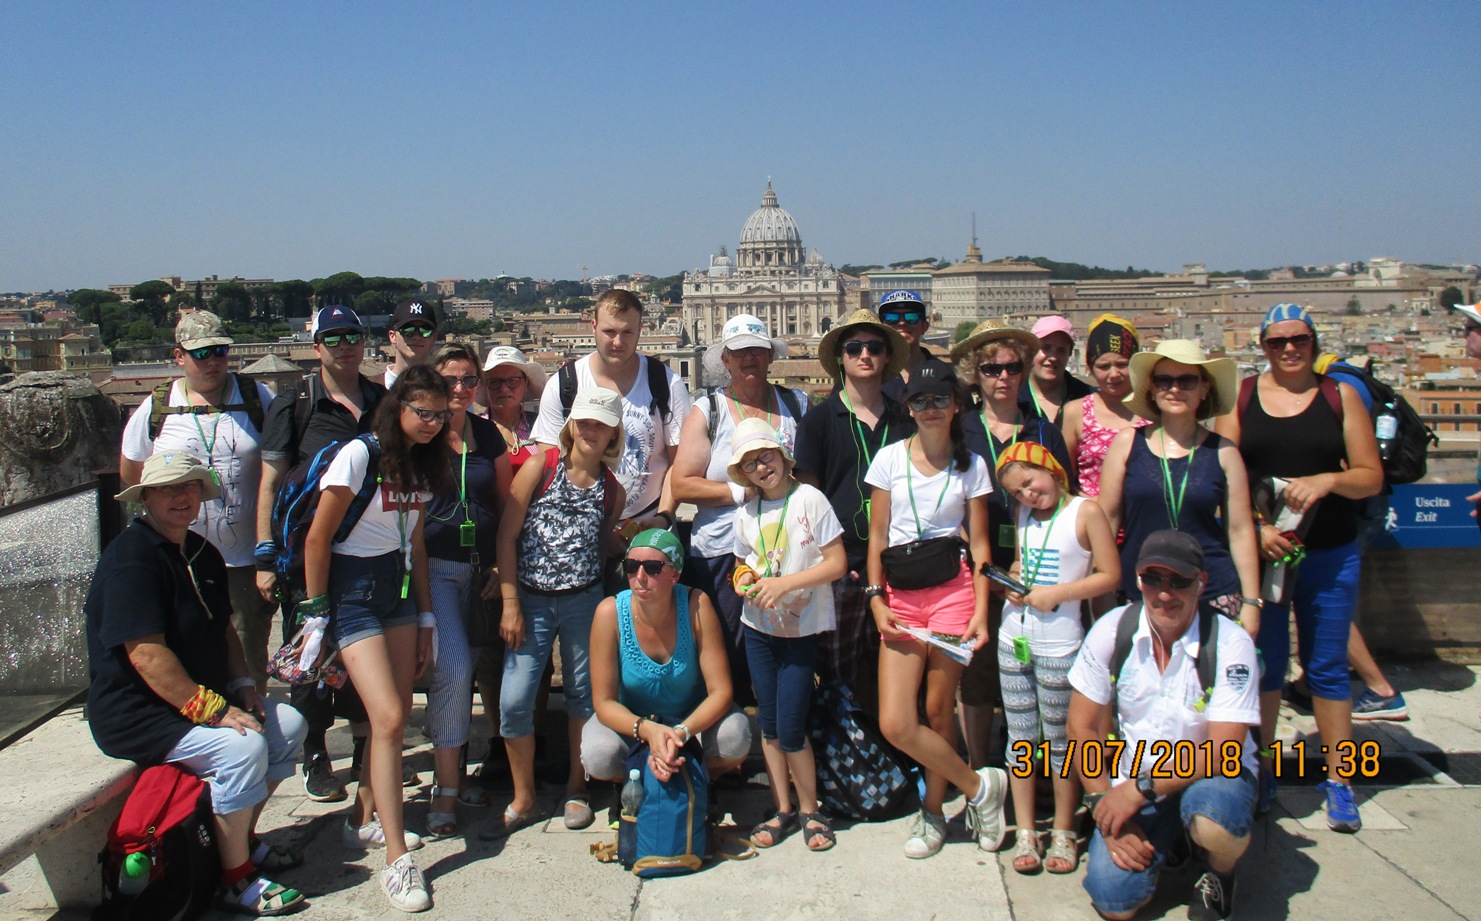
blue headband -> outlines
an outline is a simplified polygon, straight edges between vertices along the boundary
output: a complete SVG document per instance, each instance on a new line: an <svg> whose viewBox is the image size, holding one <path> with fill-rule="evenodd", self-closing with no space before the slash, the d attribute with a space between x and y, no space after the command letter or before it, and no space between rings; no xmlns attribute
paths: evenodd
<svg viewBox="0 0 1481 921"><path fill-rule="evenodd" d="M1280 303L1269 309L1262 322L1260 331L1262 338L1267 328L1276 323L1291 320L1297 320L1305 324L1315 333L1314 323L1306 309L1294 303Z"/></svg>

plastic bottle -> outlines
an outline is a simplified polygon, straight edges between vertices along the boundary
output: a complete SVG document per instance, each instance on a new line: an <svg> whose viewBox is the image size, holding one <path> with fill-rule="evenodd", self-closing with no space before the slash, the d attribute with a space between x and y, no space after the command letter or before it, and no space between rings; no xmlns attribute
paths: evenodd
<svg viewBox="0 0 1481 921"><path fill-rule="evenodd" d="M149 884L151 872L151 861L148 855L142 852L134 852L126 855L122 863L118 887L119 894L131 896L141 893Z"/></svg>
<svg viewBox="0 0 1481 921"><path fill-rule="evenodd" d="M1386 403L1377 413L1374 421L1376 437L1382 460L1387 461L1391 459L1397 439L1399 420L1395 407L1393 403Z"/></svg>
<svg viewBox="0 0 1481 921"><path fill-rule="evenodd" d="M620 795L621 817L626 820L635 821L645 797L645 793L639 769L631 769L627 781L624 785Z"/></svg>

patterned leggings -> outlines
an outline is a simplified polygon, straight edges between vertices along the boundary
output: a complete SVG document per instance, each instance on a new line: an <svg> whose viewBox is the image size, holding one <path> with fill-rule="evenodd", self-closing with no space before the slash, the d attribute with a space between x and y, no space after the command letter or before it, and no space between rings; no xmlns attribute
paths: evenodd
<svg viewBox="0 0 1481 921"><path fill-rule="evenodd" d="M1051 766L1056 775L1062 771L1067 748L1066 720L1071 691L1068 674L1076 656L1053 657L1035 655L1028 664L1016 659L1011 646L997 645L1002 695L1009 736L1008 761L1013 764L1016 757L1012 747L1015 742L1026 742L1035 747L1043 740L1049 741Z"/></svg>

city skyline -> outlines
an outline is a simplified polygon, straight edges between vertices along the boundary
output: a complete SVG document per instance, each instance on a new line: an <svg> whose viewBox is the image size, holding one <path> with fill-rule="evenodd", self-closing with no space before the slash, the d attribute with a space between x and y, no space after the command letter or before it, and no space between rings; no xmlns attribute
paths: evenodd
<svg viewBox="0 0 1481 921"><path fill-rule="evenodd" d="M0 292L92 287L169 275L311 278L343 270L433 279L511 274L558 279L639 271L660 276L704 266L721 245L733 249L769 178L810 248L835 265L963 256L975 211L984 258L1018 255L1173 272L1189 261L1224 271L1388 257L1436 264L1481 262L1472 219L1481 181L1464 155L1479 137L1473 113L1481 71L1466 41L1478 8L1464 1L1394 6L1266 3L1223 9L1153 3L1019 7L945 4L905 16L884 4L792 6L757 4L722 12L662 4L633 11L560 5L492 13L470 3L423 9L384 4L226 8L175 3L6 5L0 23L18 50L0 81L10 139L0 156Z"/></svg>

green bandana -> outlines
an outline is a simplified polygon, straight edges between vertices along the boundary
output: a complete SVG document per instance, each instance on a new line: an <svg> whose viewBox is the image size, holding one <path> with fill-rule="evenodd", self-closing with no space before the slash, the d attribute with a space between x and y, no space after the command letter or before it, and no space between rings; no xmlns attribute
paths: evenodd
<svg viewBox="0 0 1481 921"><path fill-rule="evenodd" d="M638 548L651 548L660 550L668 557L677 572L682 572L685 555L684 547L678 537L668 530L657 528L649 528L635 536L629 546L629 551Z"/></svg>

